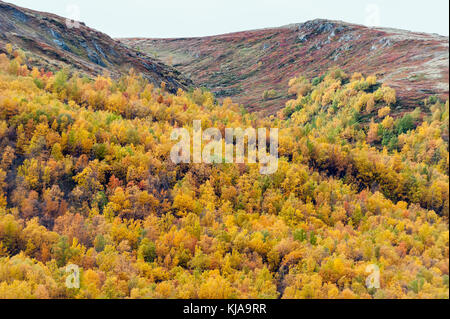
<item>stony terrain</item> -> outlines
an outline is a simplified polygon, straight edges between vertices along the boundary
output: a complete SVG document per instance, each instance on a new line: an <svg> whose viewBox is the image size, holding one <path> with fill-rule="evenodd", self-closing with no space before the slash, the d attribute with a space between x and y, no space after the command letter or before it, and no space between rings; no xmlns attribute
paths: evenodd
<svg viewBox="0 0 450 319"><path fill-rule="evenodd" d="M90 28L81 22L71 21L67 23L66 19L53 14L34 11L0 1L0 53L5 50L5 45L9 43L27 51L30 57L29 64L56 70L65 66L70 66L90 76L107 73L114 77L126 73L132 68L158 86L164 81L168 89L173 92L180 88L186 88L192 83L184 77L175 69L167 66L157 60L128 48L103 33Z"/></svg>
<svg viewBox="0 0 450 319"><path fill-rule="evenodd" d="M301 73L312 77L318 76L331 67L336 66L350 72L359 71L367 75L376 74L381 81L396 89L399 97L399 104L406 108L431 95L437 95L444 99L449 95L449 38L433 34L425 34L392 29L372 28L336 21L314 20L305 23L289 25L282 27L198 38L163 39L144 39L140 38L120 39L126 45L159 58L163 61L174 66L197 84L209 88L219 97L229 96L252 110L263 110L270 113L282 108L289 97L286 90L289 79ZM263 97L264 92L272 89L276 91Z"/></svg>

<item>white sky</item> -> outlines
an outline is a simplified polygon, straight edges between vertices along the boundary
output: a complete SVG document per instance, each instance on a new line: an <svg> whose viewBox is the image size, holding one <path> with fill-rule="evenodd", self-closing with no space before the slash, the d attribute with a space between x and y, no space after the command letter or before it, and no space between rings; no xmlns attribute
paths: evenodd
<svg viewBox="0 0 450 319"><path fill-rule="evenodd" d="M213 35L303 22L317 18L340 20L352 23L390 27L449 36L449 0L307 0L157 0L52 0L6 0L8 2L31 9L49 12L83 21L88 25L113 37L185 37Z"/></svg>

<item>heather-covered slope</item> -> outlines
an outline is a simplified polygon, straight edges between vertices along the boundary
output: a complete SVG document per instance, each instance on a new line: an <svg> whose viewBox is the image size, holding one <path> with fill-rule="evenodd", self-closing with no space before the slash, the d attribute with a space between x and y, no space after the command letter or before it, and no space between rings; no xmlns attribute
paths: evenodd
<svg viewBox="0 0 450 319"><path fill-rule="evenodd" d="M159 61L148 57L126 47L105 34L90 28L81 23L76 27L66 23L66 19L52 14L34 11L0 1L0 53L4 52L5 44L9 43L15 46L28 51L30 56L29 65L53 69L57 70L65 66L72 67L90 76L95 76L106 71L114 77L126 73L132 68L141 73L150 81L158 86L164 81L168 89L174 93L179 88L186 88L192 83L180 75L178 71L165 65Z"/></svg>
<svg viewBox="0 0 450 319"><path fill-rule="evenodd" d="M287 91L288 81L300 71L309 77L319 76L331 67L337 66L349 72L361 72L366 75L374 74L397 91L400 105L409 109L415 102L431 95L437 95L444 99L448 97L449 80L448 37L390 29L371 28L335 21L315 20L309 22L276 28L250 31L200 38L158 39L121 39L121 41L131 47L153 55L172 65L189 77L197 84L209 88L219 97L229 96L249 109L275 111L283 107L289 97Z"/></svg>

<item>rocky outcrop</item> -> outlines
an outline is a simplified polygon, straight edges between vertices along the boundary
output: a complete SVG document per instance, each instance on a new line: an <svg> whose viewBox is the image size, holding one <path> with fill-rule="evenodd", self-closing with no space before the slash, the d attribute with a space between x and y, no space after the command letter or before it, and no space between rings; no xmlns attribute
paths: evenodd
<svg viewBox="0 0 450 319"><path fill-rule="evenodd" d="M182 76L179 71L158 61L132 49L100 32L88 27L83 22L70 21L56 15L26 9L0 1L0 52L5 50L5 45L9 43L26 51L30 54L29 63L36 66L52 69L57 69L68 66L88 75L94 76L108 72L113 78L128 72L132 68L153 83L158 86L164 81L171 92L175 92L179 88L187 89L193 83L188 79Z"/></svg>

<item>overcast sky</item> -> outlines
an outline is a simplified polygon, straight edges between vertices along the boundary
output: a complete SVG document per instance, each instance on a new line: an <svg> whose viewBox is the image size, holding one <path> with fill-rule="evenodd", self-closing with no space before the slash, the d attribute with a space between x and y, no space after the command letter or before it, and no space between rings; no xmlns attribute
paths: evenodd
<svg viewBox="0 0 450 319"><path fill-rule="evenodd" d="M449 36L449 0L307 0L173 0L67 0L7 0L7 2L32 9L49 12L83 21L88 25L113 37L185 37L214 35L238 31L278 26L320 18L339 20L358 24L382 26L444 35Z"/></svg>

